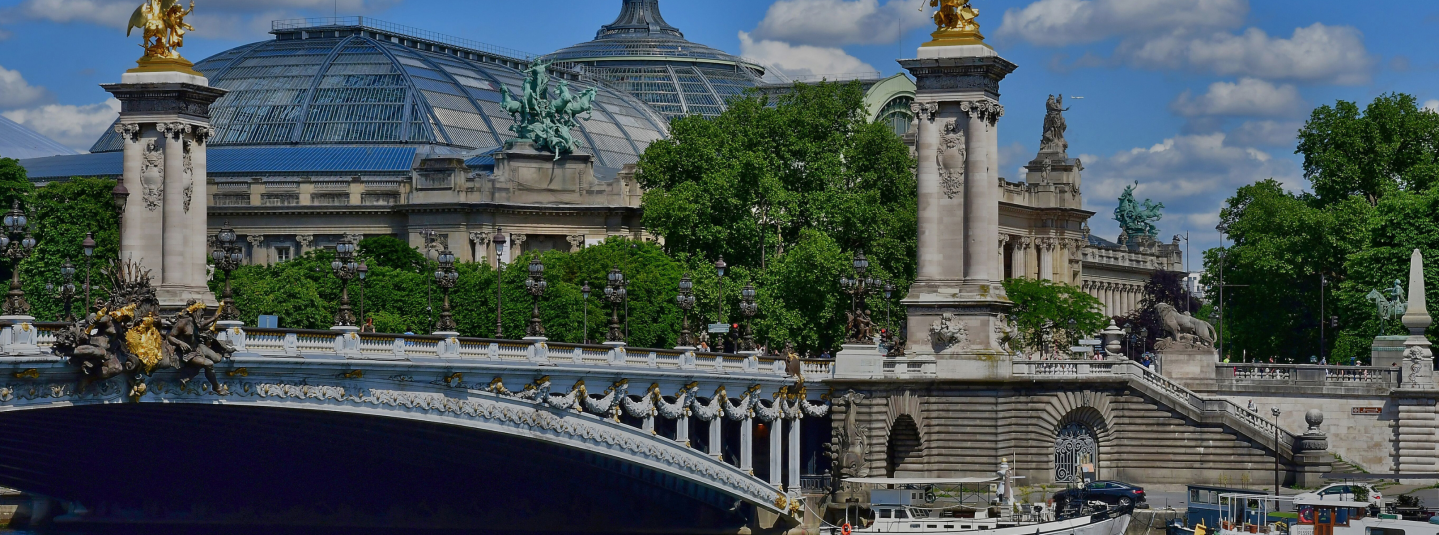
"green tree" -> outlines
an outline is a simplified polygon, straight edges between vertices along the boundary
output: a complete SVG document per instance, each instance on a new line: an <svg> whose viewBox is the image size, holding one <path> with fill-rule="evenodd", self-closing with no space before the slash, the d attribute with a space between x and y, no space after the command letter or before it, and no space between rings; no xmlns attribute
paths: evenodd
<svg viewBox="0 0 1439 535"><path fill-rule="evenodd" d="M1108 320L1103 313L1103 305L1098 299L1071 285L1043 280L1012 278L1004 281L1005 292L1015 304L1010 313L1018 329L1010 344L1013 349L1027 353L1036 352L1046 348L1051 352L1067 353L1067 348L1086 335L1098 332L1108 326Z"/></svg>
<svg viewBox="0 0 1439 535"><path fill-rule="evenodd" d="M358 255L365 260L370 267L381 266L399 270L414 270L415 266L422 265L426 262L425 256L416 249L405 242L392 236L373 236L364 238L357 245Z"/></svg>
<svg viewBox="0 0 1439 535"><path fill-rule="evenodd" d="M861 88L857 83L820 85L797 84L793 92L774 98L752 95L732 100L728 110L715 118L692 116L672 121L670 138L650 144L640 161L638 179L644 187L644 226L664 239L666 250L712 261L722 254L731 266L766 268L770 260L798 245L806 229L822 232L846 250L864 249L874 264L894 274L914 273L916 215L915 184L908 147L884 125L868 122Z"/></svg>
<svg viewBox="0 0 1439 535"><path fill-rule="evenodd" d="M28 178L26 170L20 166L18 160L0 157L0 203L3 203L3 208L8 210L15 201L28 202L31 198L35 190L33 184Z"/></svg>
<svg viewBox="0 0 1439 535"><path fill-rule="evenodd" d="M1299 142L1296 153L1303 155L1305 176L1310 180L1321 205L1342 201L1349 196L1363 196L1372 207L1385 194L1400 188L1411 191L1422 191L1439 182L1439 114L1420 108L1412 95L1392 93L1375 98L1361 113L1356 103L1344 101L1316 108L1298 135Z"/></svg>

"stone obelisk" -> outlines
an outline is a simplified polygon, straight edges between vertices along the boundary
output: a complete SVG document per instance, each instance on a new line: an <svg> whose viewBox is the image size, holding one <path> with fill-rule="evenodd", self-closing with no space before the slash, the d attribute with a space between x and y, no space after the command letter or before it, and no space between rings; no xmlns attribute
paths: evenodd
<svg viewBox="0 0 1439 535"><path fill-rule="evenodd" d="M918 277L904 303L908 312L907 358L933 359L939 377L1002 377L1010 375L1010 354L1000 343L1007 330L1006 314L1012 305L1005 295L1000 272L998 222L999 183L997 126L1005 108L999 103L999 82L1017 67L985 43L975 19L979 12L966 2L959 6L943 5L935 16L938 27L931 40L920 47L916 58L898 61L916 78L917 92L912 108L917 118L918 246Z"/></svg>
<svg viewBox="0 0 1439 535"><path fill-rule="evenodd" d="M123 186L129 193L122 210L120 255L122 260L133 260L149 270L162 310L181 309L190 298L215 306L217 302L207 285L207 244L206 145L211 135L209 107L228 91L210 87L207 80L178 54L186 11L179 19L165 18L159 29L143 28L146 53L137 66L122 75L121 83L101 85L121 102L120 118L114 129L123 141Z"/></svg>

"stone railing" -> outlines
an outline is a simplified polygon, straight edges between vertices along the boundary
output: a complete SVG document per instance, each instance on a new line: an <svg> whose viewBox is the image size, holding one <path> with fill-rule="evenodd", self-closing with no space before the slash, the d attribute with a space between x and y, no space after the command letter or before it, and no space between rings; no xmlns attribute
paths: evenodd
<svg viewBox="0 0 1439 535"><path fill-rule="evenodd" d="M1262 364L1221 363L1216 366L1216 380L1220 391L1271 389L1277 387L1286 387L1310 389L1317 387L1340 391L1365 390L1384 391L1399 387L1403 372L1399 367L1333 366L1290 364Z"/></svg>
<svg viewBox="0 0 1439 535"><path fill-rule="evenodd" d="M543 366L592 366L692 370L708 373L786 376L784 360L765 356L619 346L575 344L534 340L513 340L374 333L343 333L325 330L248 328L226 330L221 333L237 348L237 356L283 358L331 358L368 361L483 361L536 364ZM48 354L57 333L67 325L61 323L34 323L34 344L9 344L5 341L16 339L12 333L14 326L4 325L0 333L0 352L14 356L29 354ZM812 362L805 365L805 371L817 378L829 377L829 361Z"/></svg>
<svg viewBox="0 0 1439 535"><path fill-rule="evenodd" d="M1017 360L1013 362L1014 376L1044 380L1087 380L1122 379L1153 396L1161 398L1172 408L1180 411L1199 421L1220 423L1240 431L1256 442L1276 447L1274 437L1278 437L1277 449L1286 454L1293 450L1296 437L1258 414L1223 398L1205 398L1157 373L1130 360L1084 361L1041 360Z"/></svg>

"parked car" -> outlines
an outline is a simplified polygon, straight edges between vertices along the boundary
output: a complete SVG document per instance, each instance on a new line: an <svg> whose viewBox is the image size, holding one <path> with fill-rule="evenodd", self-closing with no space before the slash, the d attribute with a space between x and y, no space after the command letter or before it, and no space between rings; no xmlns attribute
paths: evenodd
<svg viewBox="0 0 1439 535"><path fill-rule="evenodd" d="M1355 488L1361 487L1367 490L1368 500L1376 506L1383 507L1382 493L1369 484L1357 483L1338 483L1325 486L1312 493L1297 494L1296 498L1304 498L1341 501L1355 501Z"/></svg>
<svg viewBox="0 0 1439 535"><path fill-rule="evenodd" d="M1078 488L1068 489L1056 493L1053 497L1056 509L1062 511L1067 510L1072 505L1078 505L1093 501L1099 501L1107 504L1127 507L1146 503L1145 491L1142 487L1118 481L1104 480L1087 483Z"/></svg>

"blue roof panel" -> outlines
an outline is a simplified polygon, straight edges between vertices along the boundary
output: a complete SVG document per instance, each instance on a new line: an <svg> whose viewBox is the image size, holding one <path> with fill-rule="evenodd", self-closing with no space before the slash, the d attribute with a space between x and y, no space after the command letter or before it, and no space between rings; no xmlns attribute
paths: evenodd
<svg viewBox="0 0 1439 535"><path fill-rule="evenodd" d="M112 177L121 175L123 171L123 152L117 152L69 155L63 155L20 160L20 165L26 169L29 179L63 179L80 176L89 177Z"/></svg>
<svg viewBox="0 0 1439 535"><path fill-rule="evenodd" d="M23 159L59 155L74 155L75 151L49 138L0 115L0 157L18 159Z"/></svg>

